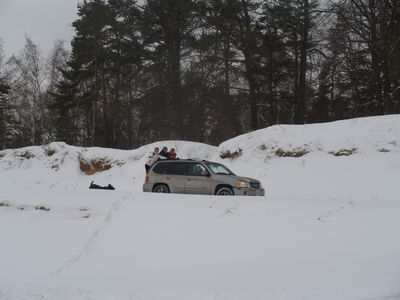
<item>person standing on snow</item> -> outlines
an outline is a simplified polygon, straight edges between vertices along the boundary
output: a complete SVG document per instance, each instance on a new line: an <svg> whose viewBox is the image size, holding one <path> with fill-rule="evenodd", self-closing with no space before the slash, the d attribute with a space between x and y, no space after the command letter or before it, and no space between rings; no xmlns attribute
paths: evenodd
<svg viewBox="0 0 400 300"><path fill-rule="evenodd" d="M168 148L164 146L162 149L162 150L159 154L159 160L162 160L170 158L168 156Z"/></svg>
<svg viewBox="0 0 400 300"><path fill-rule="evenodd" d="M157 147L155 147L154 151L149 155L148 160L145 164L145 168L147 174L153 164L159 160L159 148Z"/></svg>

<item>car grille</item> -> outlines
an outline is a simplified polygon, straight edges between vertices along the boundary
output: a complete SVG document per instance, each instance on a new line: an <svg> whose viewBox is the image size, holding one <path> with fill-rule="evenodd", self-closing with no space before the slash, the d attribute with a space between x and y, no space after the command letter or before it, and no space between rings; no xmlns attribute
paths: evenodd
<svg viewBox="0 0 400 300"><path fill-rule="evenodd" d="M257 182L250 182L250 184L251 188L258 189L260 188L260 184Z"/></svg>

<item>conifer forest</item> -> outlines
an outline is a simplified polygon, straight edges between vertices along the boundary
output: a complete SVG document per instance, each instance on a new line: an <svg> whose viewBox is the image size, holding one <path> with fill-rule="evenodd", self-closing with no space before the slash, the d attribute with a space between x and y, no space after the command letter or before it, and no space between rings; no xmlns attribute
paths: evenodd
<svg viewBox="0 0 400 300"><path fill-rule="evenodd" d="M7 58L0 45L0 149L45 144L56 140L79 146L96 146L129 149L160 140L185 140L202 142L215 145L240 134L277 124L305 124L368 116L400 113L400 1L396 0L87 0L79 2L77 19L73 22L74 36L71 42L57 41L49 53L43 53L35 42L27 36L22 50Z"/></svg>

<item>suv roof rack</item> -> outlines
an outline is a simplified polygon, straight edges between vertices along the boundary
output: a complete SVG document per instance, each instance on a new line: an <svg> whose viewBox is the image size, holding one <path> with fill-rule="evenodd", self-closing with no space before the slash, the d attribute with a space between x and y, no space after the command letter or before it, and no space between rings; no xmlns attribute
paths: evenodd
<svg viewBox="0 0 400 300"><path fill-rule="evenodd" d="M197 158L189 158L185 160L195 161L199 161L206 162L208 161L203 159Z"/></svg>

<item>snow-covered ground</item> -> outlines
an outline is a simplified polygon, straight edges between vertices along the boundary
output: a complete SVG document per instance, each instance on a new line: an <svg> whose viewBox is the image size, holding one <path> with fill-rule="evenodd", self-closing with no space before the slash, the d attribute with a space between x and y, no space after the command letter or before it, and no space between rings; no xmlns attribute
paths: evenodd
<svg viewBox="0 0 400 300"><path fill-rule="evenodd" d="M206 300L210 299L243 300L261 299L358 300L399 300L400 294L400 115L392 115L301 126L279 125L242 135L215 147L192 142L166 141L127 151L99 148L81 148L58 143L37 147L0 151L0 300L31 299L67 300L71 299ZM198 158L222 162L239 175L259 178L266 189L266 197L227 197L142 193L145 156L154 146L175 147L180 158ZM88 176L80 170L80 163L93 164L100 161L112 168ZM88 190L91 180L100 185L112 184L116 191ZM233 158L219 158L228 154Z"/></svg>

